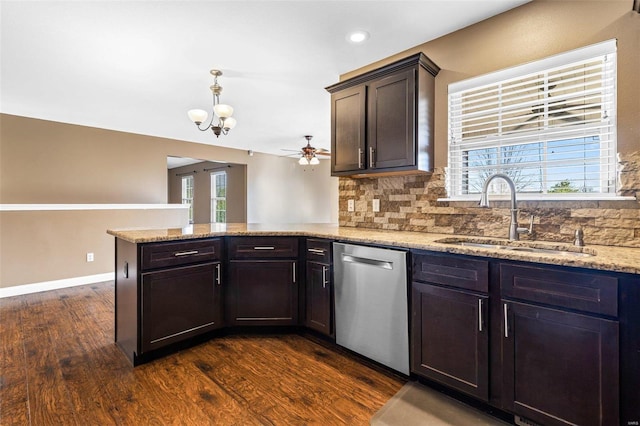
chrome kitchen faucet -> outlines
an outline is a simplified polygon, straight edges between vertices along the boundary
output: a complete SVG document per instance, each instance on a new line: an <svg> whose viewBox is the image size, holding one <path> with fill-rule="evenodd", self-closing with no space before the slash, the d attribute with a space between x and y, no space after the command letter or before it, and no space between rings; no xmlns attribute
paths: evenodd
<svg viewBox="0 0 640 426"><path fill-rule="evenodd" d="M522 233L532 234L534 216L532 215L530 219L530 223L528 228L518 227L517 216L518 211L517 206L515 185L512 179L507 175L503 173L497 173L488 177L484 183L479 204L480 207L489 208L489 202L487 192L489 183L495 178L501 178L505 180L510 188L511 202L511 209L510 207L511 216L509 230L509 240L519 240L519 234Z"/></svg>

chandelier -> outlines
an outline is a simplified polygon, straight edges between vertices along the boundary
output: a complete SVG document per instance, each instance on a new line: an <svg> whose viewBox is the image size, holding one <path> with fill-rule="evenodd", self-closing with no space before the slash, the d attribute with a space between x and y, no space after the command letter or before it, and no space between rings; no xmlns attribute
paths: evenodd
<svg viewBox="0 0 640 426"><path fill-rule="evenodd" d="M304 166L305 165L315 165L319 164L319 160L316 156L316 149L310 145L310 141L313 137L307 134L305 137L307 141L307 145L301 149L301 157L299 160L299 164Z"/></svg>
<svg viewBox="0 0 640 426"><path fill-rule="evenodd" d="M204 131L211 129L218 138L220 134L227 135L229 131L235 127L237 121L232 117L233 109L230 105L220 103L219 98L223 88L219 85L217 79L223 72L219 70L213 69L209 72L214 76L214 84L210 86L213 97L213 110L211 116L211 121L203 129L199 126L207 120L208 115L207 111L200 109L193 109L188 111L188 116L196 125L199 130Z"/></svg>

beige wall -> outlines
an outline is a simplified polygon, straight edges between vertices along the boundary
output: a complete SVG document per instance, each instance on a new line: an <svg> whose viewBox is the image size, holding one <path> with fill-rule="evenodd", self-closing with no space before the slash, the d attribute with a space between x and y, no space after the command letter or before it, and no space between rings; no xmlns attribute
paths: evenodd
<svg viewBox="0 0 640 426"><path fill-rule="evenodd" d="M436 200L446 197L444 169L447 165L447 90L448 84L614 38L618 40L618 119L617 124L620 159L620 192L624 195L640 195L640 39L640 14L631 11L632 0L582 1L556 0L536 0L525 5L342 76L345 79L421 50L442 69L436 78L435 149L436 172L430 176L397 177L360 179L340 178L339 225L345 226L501 237L506 237L509 221L508 203L492 202L493 209L478 209L474 202L449 202ZM576 228L584 228L586 243L640 247L640 201L634 201L520 201L520 221L524 224L531 215L536 215L533 239L571 242ZM381 199L381 212L373 213L370 207L373 198ZM348 199L355 199L356 212L347 212Z"/></svg>
<svg viewBox="0 0 640 426"><path fill-rule="evenodd" d="M188 142L60 123L4 114L0 114L0 204L65 204L104 203L123 204L134 203L165 204L168 197L167 156L187 157L246 165L247 196L246 217L247 222L294 223L307 222L338 223L338 180L330 177L328 161L324 161L313 172L300 167L294 159L256 153L250 157L246 151ZM37 215L32 212L1 212L0 217L0 254L2 258L0 287L5 287L104 273L113 271L112 245L105 254L97 252L111 237L104 233L109 228L180 226L183 220L165 212L132 214L59 212L44 211ZM96 251L96 262L87 265L84 255L89 251ZM45 251L47 256L30 256L33 246Z"/></svg>
<svg viewBox="0 0 640 426"><path fill-rule="evenodd" d="M422 51L442 69L436 78L435 151L435 167L447 166L447 88L450 83L540 59L556 54L614 38L618 40L618 146L620 152L631 152L639 150L640 138L640 51L640 14L632 11L632 0L579 1L575 0L535 0L529 3L466 28L400 53L384 60L341 76L345 79L414 53Z"/></svg>
<svg viewBox="0 0 640 426"><path fill-rule="evenodd" d="M87 276L110 272L114 271L114 238L106 233L106 229L131 228L151 228L178 227L186 225L188 217L185 209L121 209L116 210L56 210L34 211L0 211L0 288ZM87 262L85 256L89 252L94 253L94 262Z"/></svg>
<svg viewBox="0 0 640 426"><path fill-rule="evenodd" d="M227 175L227 223L246 223L246 165L217 163L211 162L201 162L168 170L169 194L169 203L181 204L182 196L182 189L181 185L182 177L190 173L194 178L194 223L205 223L210 222L211 212L210 198L211 194L211 181L210 174L216 171L225 171Z"/></svg>
<svg viewBox="0 0 640 426"><path fill-rule="evenodd" d="M337 179L329 176L330 164L325 161L311 169L299 166L295 159L257 153L250 157L246 151L181 141L0 114L0 204L31 203L167 203L168 191L166 157L171 156L223 161L247 165L247 222L291 223L308 222L337 223ZM321 210L309 211L308 206L323 206Z"/></svg>

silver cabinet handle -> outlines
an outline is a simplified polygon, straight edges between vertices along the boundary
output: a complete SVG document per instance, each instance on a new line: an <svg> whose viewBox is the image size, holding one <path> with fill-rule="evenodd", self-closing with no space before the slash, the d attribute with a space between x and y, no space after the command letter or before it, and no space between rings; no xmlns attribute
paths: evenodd
<svg viewBox="0 0 640 426"><path fill-rule="evenodd" d="M220 267L220 266L219 262L216 266L216 283L217 285L221 285Z"/></svg>
<svg viewBox="0 0 640 426"><path fill-rule="evenodd" d="M254 250L273 250L276 248L272 246L256 246L255 245Z"/></svg>
<svg viewBox="0 0 640 426"><path fill-rule="evenodd" d="M371 168L375 168L375 161L374 159L375 151L373 147L369 147L369 167Z"/></svg>
<svg viewBox="0 0 640 426"><path fill-rule="evenodd" d="M296 281L296 262L293 262L292 264L293 278L293 282L295 285Z"/></svg>
<svg viewBox="0 0 640 426"><path fill-rule="evenodd" d="M185 256L196 254L200 253L199 252L198 250L194 250L190 251L178 252L174 253L175 258L176 257Z"/></svg>
<svg viewBox="0 0 640 426"><path fill-rule="evenodd" d="M308 252L314 254L323 256L325 254L325 250L322 249L308 248Z"/></svg>
<svg viewBox="0 0 640 426"><path fill-rule="evenodd" d="M363 169L364 168L363 163L363 152L361 148L358 148L358 167L359 169Z"/></svg>
<svg viewBox="0 0 640 426"><path fill-rule="evenodd" d="M483 306L482 299L478 299L478 328L479 332L482 332L483 330L483 321L482 308Z"/></svg>
<svg viewBox="0 0 640 426"><path fill-rule="evenodd" d="M326 288L327 281L326 279L326 275L327 269L324 265L322 268L322 273L323 289Z"/></svg>
<svg viewBox="0 0 640 426"><path fill-rule="evenodd" d="M504 337L507 338L509 337L508 330L508 306L505 302L505 304L503 304L504 316Z"/></svg>

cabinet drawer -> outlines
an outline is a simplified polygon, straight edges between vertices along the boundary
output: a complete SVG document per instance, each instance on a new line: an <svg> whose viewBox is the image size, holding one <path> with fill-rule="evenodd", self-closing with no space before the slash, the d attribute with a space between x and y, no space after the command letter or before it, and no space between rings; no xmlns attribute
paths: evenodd
<svg viewBox="0 0 640 426"><path fill-rule="evenodd" d="M220 239L208 239L206 240L188 241L146 244L141 246L141 270L148 270L164 267L181 265L219 260L221 256L222 243Z"/></svg>
<svg viewBox="0 0 640 426"><path fill-rule="evenodd" d="M306 260L316 262L330 264L331 262L331 242L326 240L311 239L307 239L306 250Z"/></svg>
<svg viewBox="0 0 640 426"><path fill-rule="evenodd" d="M419 281L440 284L484 293L488 292L489 270L488 261L470 259L465 257L459 256L444 255L416 252L413 256L413 281Z"/></svg>
<svg viewBox="0 0 640 426"><path fill-rule="evenodd" d="M617 300L618 288L618 278L594 273L553 269L542 267L500 264L500 276L501 290L503 297L519 299L588 312L613 316L617 316L618 312Z"/></svg>
<svg viewBox="0 0 640 426"><path fill-rule="evenodd" d="M228 240L229 257L232 259L271 258L298 258L298 238L294 237L251 237L247 238L239 237L235 237Z"/></svg>

